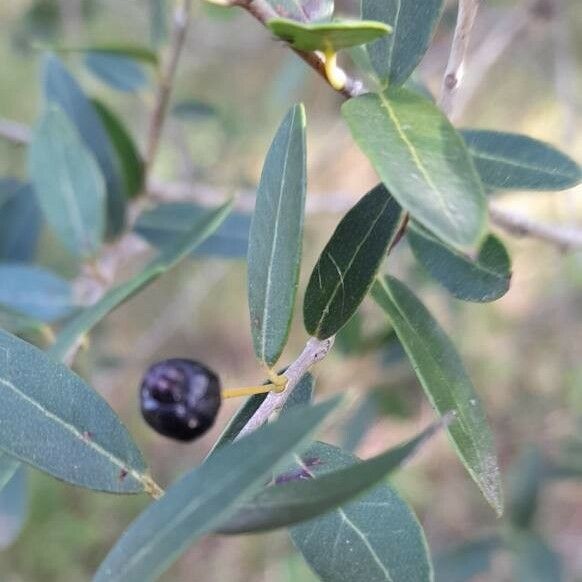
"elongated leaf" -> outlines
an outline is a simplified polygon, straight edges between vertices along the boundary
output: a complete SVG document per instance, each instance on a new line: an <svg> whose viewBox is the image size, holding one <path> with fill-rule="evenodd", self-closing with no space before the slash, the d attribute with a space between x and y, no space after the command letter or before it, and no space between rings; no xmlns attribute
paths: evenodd
<svg viewBox="0 0 582 582"><path fill-rule="evenodd" d="M498 514L502 514L503 506L500 478L492 436L482 406L453 344L430 313L405 285L393 278L377 279L372 289L373 297L388 316L431 403L440 415L452 411L458 419L448 427L448 432L460 458L488 501Z"/></svg>
<svg viewBox="0 0 582 582"><path fill-rule="evenodd" d="M31 261L36 254L42 223L42 215L34 192L29 184L21 183L11 194L0 207L0 261Z"/></svg>
<svg viewBox="0 0 582 582"><path fill-rule="evenodd" d="M356 581L377 582L429 582L432 578L432 571L426 543L422 529L411 510L394 489L386 485L379 485L362 498L336 509L328 514L292 528L291 533L292 540L312 568L324 582L352 582ZM307 468L310 473L318 477L351 465L358 459L335 447L322 443L317 443L301 456L305 466L306 460L316 458L320 461Z"/></svg>
<svg viewBox="0 0 582 582"><path fill-rule="evenodd" d="M573 160L549 144L523 135L485 130L462 130L461 133L473 158L477 170L483 182L487 187L496 189L541 190L559 190L575 186L582 180L582 172L580 166Z"/></svg>
<svg viewBox="0 0 582 582"><path fill-rule="evenodd" d="M455 548L439 556L435 560L435 582L467 582L474 579L478 575L485 573L490 569L492 559L495 552L503 547L501 540L496 537L477 540L455 547Z"/></svg>
<svg viewBox="0 0 582 582"><path fill-rule="evenodd" d="M65 366L54 361L41 350L5 332L0 330L0 398L2 402L0 409L0 448L12 456L69 483L87 488L117 493L136 493L144 490L146 466L140 453L126 430L110 407L96 392Z"/></svg>
<svg viewBox="0 0 582 582"><path fill-rule="evenodd" d="M115 149L117 156L123 175L123 179L125 187L125 194L128 198L132 198L140 194L143 188L144 172L144 163L133 141L120 119L107 107L100 101L93 99L92 103L99 115L107 131L112 144Z"/></svg>
<svg viewBox="0 0 582 582"><path fill-rule="evenodd" d="M401 85L407 80L424 55L431 41L443 8L443 0L424 0L420 2L413 2L405 0L361 0L362 18L383 22L393 28L393 33L370 44L366 47L373 67L380 79L385 80L394 85Z"/></svg>
<svg viewBox="0 0 582 582"><path fill-rule="evenodd" d="M79 52L84 53L100 53L115 56L124 57L147 64L157 66L159 62L157 53L148 47L138 45L117 43L92 43L92 44L73 46L58 46L54 47L55 51L61 53Z"/></svg>
<svg viewBox="0 0 582 582"><path fill-rule="evenodd" d="M354 314L370 288L391 241L395 235L401 220L401 208L383 185L379 185L363 197L342 219L322 253L311 275L304 299L304 321L307 332L313 336L324 339L334 335Z"/></svg>
<svg viewBox="0 0 582 582"><path fill-rule="evenodd" d="M91 51L86 54L84 61L86 66L94 76L112 88L122 92L135 92L147 85L147 77L142 67L131 58L121 55L108 52Z"/></svg>
<svg viewBox="0 0 582 582"><path fill-rule="evenodd" d="M72 290L70 283L49 271L37 266L18 263L0 263L0 304L26 316L45 322L50 322L68 315L75 307Z"/></svg>
<svg viewBox="0 0 582 582"><path fill-rule="evenodd" d="M117 235L122 231L125 223L126 200L123 189L123 185L120 168L118 167L114 149L98 114L87 98L78 84L56 56L50 55L45 60L43 66L43 83L46 102L57 104L66 114L76 128L85 144L92 151L105 179L107 196L107 232L111 235Z"/></svg>
<svg viewBox="0 0 582 582"><path fill-rule="evenodd" d="M6 549L17 539L25 522L28 503L27 478L26 469L22 466L18 466L16 470L3 489L0 487L0 550Z"/></svg>
<svg viewBox="0 0 582 582"><path fill-rule="evenodd" d="M18 460L6 454L7 453L0 452L0 493L6 485L11 479L14 475L21 464Z"/></svg>
<svg viewBox="0 0 582 582"><path fill-rule="evenodd" d="M289 43L294 48L304 51L325 51L330 50L334 52L354 46L368 43L391 32L391 28L381 22L365 21L340 21L320 23L302 23L282 18L275 18L267 21L267 26L275 35Z"/></svg>
<svg viewBox="0 0 582 582"><path fill-rule="evenodd" d="M207 208L195 204L185 203L166 203L144 212L139 217L134 228L136 232L151 244L157 247L164 246L188 229L192 222L207 212ZM195 249L194 256L217 256L235 259L247 257L251 220L251 215L233 212L225 220L220 227L208 239Z"/></svg>
<svg viewBox="0 0 582 582"><path fill-rule="evenodd" d="M484 233L486 217L486 205L482 186L462 138L434 104L416 93L403 88L394 88L380 94L367 94L347 101L342 108L342 112L356 141L396 200L419 222L444 241L458 248L470 247L479 243Z"/></svg>
<svg viewBox="0 0 582 582"><path fill-rule="evenodd" d="M288 113L280 126L268 152L261 177L251 227L248 254L248 291L251 328L255 352L258 358L271 366L277 361L286 343L294 307L301 258L306 182L305 121L305 113L302 105L296 105Z"/></svg>
<svg viewBox="0 0 582 582"><path fill-rule="evenodd" d="M193 99L179 101L171 108L171 114L181 120L188 121L197 121L218 116L218 111L214 106L205 102Z"/></svg>
<svg viewBox="0 0 582 582"><path fill-rule="evenodd" d="M291 472L277 478L277 484L267 488L239 506L238 512L217 530L221 533L236 534L270 530L297 524L320 515L340 506L369 489L398 468L416 452L436 431L441 425L437 424L432 426L415 438L408 442L366 461L358 462L325 474L314 479L309 478L309 471L304 469L301 474ZM308 468L319 463L318 458L310 458L308 463L304 461Z"/></svg>
<svg viewBox="0 0 582 582"><path fill-rule="evenodd" d="M57 340L48 352L56 359L61 359L65 357L69 350L82 335L90 331L92 327L118 306L179 262L218 227L228 214L232 205L228 203L213 211L210 211L192 224L191 230L175 240L173 245L163 249L158 256L145 267L143 271L128 281L116 287L103 296L98 302L84 310L65 325L58 335Z"/></svg>
<svg viewBox="0 0 582 582"><path fill-rule="evenodd" d="M417 224L408 229L408 240L416 258L426 269L430 275L445 287L452 295L461 300L479 302L490 302L502 297L509 289L511 277L511 263L508 253L500 239L493 235L488 235L481 247L476 261L440 241L433 235Z"/></svg>
<svg viewBox="0 0 582 582"><path fill-rule="evenodd" d="M533 532L521 532L511 540L511 545L514 552L514 580L518 581L537 582L561 582L563 579L562 567L559 555L537 534Z"/></svg>
<svg viewBox="0 0 582 582"><path fill-rule="evenodd" d="M87 148L65 114L57 107L49 107L35 128L29 150L29 173L40 205L46 218L60 239L72 253L85 257L96 254L101 244L105 228L105 183L93 156Z"/></svg>
<svg viewBox="0 0 582 582"><path fill-rule="evenodd" d="M189 473L169 488L164 496L141 514L125 533L104 561L96 575L94 582L139 582L156 579L186 548L200 537L210 532L223 520L233 513L239 500L248 495L263 482L267 475L284 461L289 453L305 444L315 429L339 402L335 399L314 407L304 407L234 443L221 448L204 463Z"/></svg>

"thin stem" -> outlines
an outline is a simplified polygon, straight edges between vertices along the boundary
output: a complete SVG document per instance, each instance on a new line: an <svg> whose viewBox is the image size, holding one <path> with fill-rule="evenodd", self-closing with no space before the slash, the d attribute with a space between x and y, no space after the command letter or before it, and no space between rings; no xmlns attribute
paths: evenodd
<svg viewBox="0 0 582 582"><path fill-rule="evenodd" d="M240 397L266 393L274 391L279 393L284 387L271 383L260 385L261 386L252 386L236 388L231 388L222 390L221 395L223 399Z"/></svg>
<svg viewBox="0 0 582 582"><path fill-rule="evenodd" d="M191 12L192 0L178 0L173 17L173 24L168 57L165 66L161 71L156 99L151 119L146 152L144 173L147 181L152 169L159 147L160 140L164 125L179 60L186 40Z"/></svg>
<svg viewBox="0 0 582 582"><path fill-rule="evenodd" d="M267 397L237 436L237 440L249 434L267 422L273 413L281 408L290 396L301 379L312 365L326 357L333 345L334 341L333 336L324 340L320 340L312 337L308 341L304 349L297 359L286 369L285 376L288 380L285 390L281 392L270 392Z"/></svg>
<svg viewBox="0 0 582 582"><path fill-rule="evenodd" d="M454 118L455 95L458 90L463 78L464 71L471 33L476 18L479 5L479 0L459 0L458 7L458 14L448 62L443 80L440 100L439 104L442 109L450 118Z"/></svg>

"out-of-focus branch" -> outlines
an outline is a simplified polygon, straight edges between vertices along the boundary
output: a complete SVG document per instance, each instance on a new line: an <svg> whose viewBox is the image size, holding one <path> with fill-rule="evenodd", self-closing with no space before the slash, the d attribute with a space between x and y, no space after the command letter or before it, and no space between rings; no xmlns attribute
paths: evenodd
<svg viewBox="0 0 582 582"><path fill-rule="evenodd" d="M439 105L450 118L454 119L455 97L463 78L466 59L472 31L478 11L480 0L459 0L458 7L458 14L449 57L443 80Z"/></svg>
<svg viewBox="0 0 582 582"><path fill-rule="evenodd" d="M151 118L145 160L145 176L149 176L156 157L170 99L178 64L187 35L191 13L192 0L180 0L177 4L173 16L173 24L167 62L160 74L157 96Z"/></svg>
<svg viewBox="0 0 582 582"><path fill-rule="evenodd" d="M528 237L544 241L553 245L564 251L582 250L582 229L571 228L560 225L551 225L538 222L519 214L515 214L501 209L490 203L489 208L490 216L492 223L501 228L511 235L518 237Z"/></svg>

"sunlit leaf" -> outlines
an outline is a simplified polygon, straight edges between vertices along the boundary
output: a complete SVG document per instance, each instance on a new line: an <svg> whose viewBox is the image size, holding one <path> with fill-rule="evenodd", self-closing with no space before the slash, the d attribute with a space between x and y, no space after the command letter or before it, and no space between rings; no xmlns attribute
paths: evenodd
<svg viewBox="0 0 582 582"><path fill-rule="evenodd" d="M392 195L411 216L444 241L457 248L473 247L479 243L485 232L486 220L486 201L480 180L463 140L436 105L414 92L403 88L394 88L379 94L368 94L351 99L343 105L342 112L358 145L370 161Z"/></svg>
<svg viewBox="0 0 582 582"><path fill-rule="evenodd" d="M274 34L287 42L296 49L304 51L337 51L354 46L368 43L391 32L390 27L380 22L366 21L341 21L307 24L281 18L275 18L268 21L267 25Z"/></svg>

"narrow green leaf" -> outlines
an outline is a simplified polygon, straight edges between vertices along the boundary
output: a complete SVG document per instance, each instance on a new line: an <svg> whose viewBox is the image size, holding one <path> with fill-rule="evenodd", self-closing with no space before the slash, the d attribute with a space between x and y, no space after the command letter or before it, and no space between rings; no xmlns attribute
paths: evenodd
<svg viewBox="0 0 582 582"><path fill-rule="evenodd" d="M435 582L467 582L474 579L478 575L483 574L489 571L494 553L503 547L500 539L496 537L492 537L469 542L456 547L435 558Z"/></svg>
<svg viewBox="0 0 582 582"><path fill-rule="evenodd" d="M42 351L6 332L0 331L0 438L0 449L14 457L71 484L112 493L135 493L143 491L146 467L142 457L127 431L108 404L88 385L64 365L54 361Z"/></svg>
<svg viewBox="0 0 582 582"><path fill-rule="evenodd" d="M0 208L0 261L30 261L35 257L42 225L42 215L34 192L31 186L25 183L19 183L19 185L3 203Z"/></svg>
<svg viewBox="0 0 582 582"><path fill-rule="evenodd" d="M248 255L248 291L251 326L254 347L257 357L270 366L277 361L286 343L292 316L297 288L301 257L306 183L305 116L303 105L296 105L288 113L277 131L266 158L257 194L256 204L251 226Z"/></svg>
<svg viewBox="0 0 582 582"><path fill-rule="evenodd" d="M232 203L228 203L215 210L208 212L197 221L192 224L191 230L175 240L173 245L163 249L158 256L145 267L143 271L128 281L117 286L102 297L97 303L83 310L80 314L69 321L59 333L57 340L48 351L56 359L63 359L69 350L82 335L90 331L93 326L121 304L183 259L199 244L203 241L218 227L228 214Z"/></svg>
<svg viewBox="0 0 582 582"><path fill-rule="evenodd" d="M354 46L368 43L391 32L391 28L382 22L364 21L339 21L320 23L302 23L282 18L273 18L266 23L269 29L278 37L288 42L293 48L303 51L326 51L330 50L334 52Z"/></svg>
<svg viewBox="0 0 582 582"><path fill-rule="evenodd" d="M197 121L218 116L218 111L214 106L205 102L193 99L187 99L174 104L171 110L171 114L180 120L189 121Z"/></svg>
<svg viewBox="0 0 582 582"><path fill-rule="evenodd" d="M307 332L313 336L324 339L336 334L349 320L354 314L370 288L391 241L394 237L401 221L401 208L383 185L378 185L361 199L342 219L322 253L311 275L307 288L304 301L304 321Z"/></svg>
<svg viewBox="0 0 582 582"><path fill-rule="evenodd" d="M92 99L92 103L99 115L107 131L112 144L115 149L121 170L122 170L125 189L125 195L129 198L133 198L137 196L142 192L144 176L144 164L140 154L131 137L121 121L105 104L96 99Z"/></svg>
<svg viewBox="0 0 582 582"><path fill-rule="evenodd" d="M93 154L100 168L106 184L107 200L107 233L112 236L120 234L125 226L126 198L124 194L121 173L114 150L106 130L99 116L79 85L57 57L49 54L45 59L43 65L43 87L46 101L50 104L57 104L76 128L86 146Z"/></svg>
<svg viewBox="0 0 582 582"><path fill-rule="evenodd" d="M356 581L377 582L430 582L432 578L432 569L423 530L411 510L394 489L386 485L380 485L364 496L325 515L292 528L291 533L292 540L311 567L324 582L352 582ZM308 472L320 478L327 473L340 470L354 464L356 458L331 445L316 442L302 457L304 469L308 460L317 458L319 462L307 468Z"/></svg>
<svg viewBox="0 0 582 582"><path fill-rule="evenodd" d="M484 234L486 218L486 203L483 189L468 152L461 137L438 108L428 100L416 93L403 88L394 88L380 94L368 94L348 100L342 107L342 112L356 141L396 200L419 222L443 240L455 247L465 248L477 245Z"/></svg>
<svg viewBox="0 0 582 582"><path fill-rule="evenodd" d="M75 308L75 304L71 284L49 271L41 267L22 263L0 263L0 305L37 320L45 322L50 322L66 316Z"/></svg>
<svg viewBox="0 0 582 582"><path fill-rule="evenodd" d="M339 402L335 399L314 407L303 407L236 442L221 448L205 462L170 487L162 498L153 504L134 521L101 565L93 582L141 582L155 579L162 573L197 539L210 532L236 510L236 504L261 484L271 471L285 461L289 453L305 444L317 427Z"/></svg>
<svg viewBox="0 0 582 582"><path fill-rule="evenodd" d="M376 485L398 468L413 455L431 438L442 424L438 423L430 427L414 439L368 460L355 463L311 479L308 467L319 464L319 459L310 457L309 464L298 457L299 465L306 464L308 469L293 470L279 476L276 480L276 484L261 491L255 496L239 505L237 513L218 528L219 533L236 534L263 531L289 526L318 516L342 505Z"/></svg>
<svg viewBox="0 0 582 582"><path fill-rule="evenodd" d="M93 75L110 87L119 91L129 93L138 91L147 85L148 79L143 69L133 58L109 52L95 51L89 51L85 56L84 62L86 66Z"/></svg>
<svg viewBox="0 0 582 582"><path fill-rule="evenodd" d="M576 186L582 179L582 170L575 161L549 144L523 135L485 130L462 130L461 133L473 158L477 170L484 185L492 189L545 190L559 190Z"/></svg>
<svg viewBox="0 0 582 582"><path fill-rule="evenodd" d="M379 78L395 85L402 85L409 77L424 55L432 39L443 8L444 0L424 0L420 2L413 2L405 0L361 0L362 18L383 22L393 28L393 34L382 38L366 46L372 64Z"/></svg>
<svg viewBox="0 0 582 582"><path fill-rule="evenodd" d="M168 203L161 204L150 210L144 211L139 217L135 225L134 230L153 246L160 247L165 245L187 230L191 224L207 211L207 208L192 203ZM195 249L195 256L219 256L225 258L238 259L247 257L251 220L251 215L233 212L225 220L220 227L208 239Z"/></svg>
<svg viewBox="0 0 582 582"><path fill-rule="evenodd" d="M156 52L150 48L138 45L117 43L92 43L92 44L73 46L65 46L59 45L55 47L51 47L55 52L64 53L78 52L87 53L91 52L96 53L100 53L115 56L121 56L150 65L156 66L160 63Z"/></svg>
<svg viewBox="0 0 582 582"><path fill-rule="evenodd" d="M6 485L14 475L21 464L18 460L6 454L7 453L0 452L0 493Z"/></svg>
<svg viewBox="0 0 582 582"><path fill-rule="evenodd" d="M149 0L149 23L151 43L156 47L160 47L168 38L168 9L167 0Z"/></svg>
<svg viewBox="0 0 582 582"><path fill-rule="evenodd" d="M422 227L413 224L408 230L407 237L416 259L424 266L431 276L444 286L453 296L461 300L477 302L490 302L502 297L509 289L511 277L511 263L508 253L500 239L493 235L488 235L481 247L475 260L445 244Z"/></svg>
<svg viewBox="0 0 582 582"><path fill-rule="evenodd" d="M34 130L29 150L29 174L40 204L45 216L55 233L71 252L83 258L96 254L102 242L105 226L105 184L98 166L90 151L86 148L77 132L65 114L58 107L51 106L47 110Z"/></svg>
<svg viewBox="0 0 582 582"><path fill-rule="evenodd" d="M28 506L27 475L25 467L19 466L11 478L5 485L3 489L0 486L0 551L8 548L18 537L25 523Z"/></svg>
<svg viewBox="0 0 582 582"><path fill-rule="evenodd" d="M448 432L460 458L490 504L499 515L503 512L503 504L500 477L492 436L482 406L453 344L426 308L405 285L393 278L377 279L372 289L373 297L388 316L432 405L440 415L452 411L458 419L448 427Z"/></svg>
<svg viewBox="0 0 582 582"><path fill-rule="evenodd" d="M511 542L511 548L514 552L513 561L514 559L513 579L517 581L538 582L560 582L564 579L560 557L539 535L534 532L526 531L514 536Z"/></svg>

